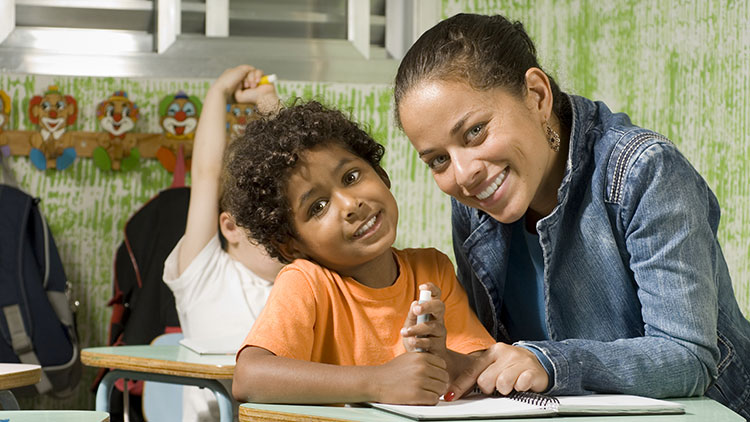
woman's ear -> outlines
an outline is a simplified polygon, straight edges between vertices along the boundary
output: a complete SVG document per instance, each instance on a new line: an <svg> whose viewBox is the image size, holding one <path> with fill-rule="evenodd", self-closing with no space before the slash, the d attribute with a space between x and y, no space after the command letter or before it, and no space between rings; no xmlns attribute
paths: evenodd
<svg viewBox="0 0 750 422"><path fill-rule="evenodd" d="M380 177L383 181L386 186L390 189L391 187L391 182L389 177L387 173L382 167L378 165L375 169L376 172Z"/></svg>
<svg viewBox="0 0 750 422"><path fill-rule="evenodd" d="M530 111L534 111L541 114L543 121L546 122L550 117L552 112L553 100L552 91L548 76L540 68L532 67L526 71L525 77L526 87L526 104Z"/></svg>

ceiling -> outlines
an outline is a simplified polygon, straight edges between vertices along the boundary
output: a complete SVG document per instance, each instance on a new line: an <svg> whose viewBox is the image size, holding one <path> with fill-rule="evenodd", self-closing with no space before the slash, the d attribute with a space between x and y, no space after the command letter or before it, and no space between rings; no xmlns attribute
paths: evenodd
<svg viewBox="0 0 750 422"><path fill-rule="evenodd" d="M367 83L390 83L394 77L400 55L416 36L419 27L428 27L437 21L439 0L158 0L0 0L0 12L11 9L15 19L10 24L13 29L3 38L0 32L0 68L1 72L127 77L214 78L226 68L242 63L248 63L277 74L280 79Z"/></svg>

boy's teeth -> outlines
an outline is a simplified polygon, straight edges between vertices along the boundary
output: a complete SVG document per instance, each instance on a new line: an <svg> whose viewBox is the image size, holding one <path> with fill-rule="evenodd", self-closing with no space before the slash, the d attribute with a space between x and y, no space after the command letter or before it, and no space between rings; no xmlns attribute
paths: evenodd
<svg viewBox="0 0 750 422"><path fill-rule="evenodd" d="M489 186L485 190L475 196L480 200L483 200L491 196L498 188L502 183L507 173L505 171L499 175L497 179Z"/></svg>
<svg viewBox="0 0 750 422"><path fill-rule="evenodd" d="M372 227L375 223L375 221L377 216L373 216L370 220L355 233L355 237L361 236L363 234Z"/></svg>

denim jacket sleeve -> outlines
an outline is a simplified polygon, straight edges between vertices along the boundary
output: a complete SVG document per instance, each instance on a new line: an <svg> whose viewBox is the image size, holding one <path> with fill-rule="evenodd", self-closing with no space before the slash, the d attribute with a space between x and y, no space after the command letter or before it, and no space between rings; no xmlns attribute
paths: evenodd
<svg viewBox="0 0 750 422"><path fill-rule="evenodd" d="M637 394L655 397L702 395L716 377L719 352L717 345L717 327L718 309L716 269L722 254L715 236L720 215L717 200L701 177L668 140L653 135L649 141L633 146L626 158L612 174L605 200L610 217L621 236L637 293L643 323L642 336L605 341L578 339L532 342L528 344L543 350L554 366L554 383L549 394L583 394L593 391Z"/></svg>

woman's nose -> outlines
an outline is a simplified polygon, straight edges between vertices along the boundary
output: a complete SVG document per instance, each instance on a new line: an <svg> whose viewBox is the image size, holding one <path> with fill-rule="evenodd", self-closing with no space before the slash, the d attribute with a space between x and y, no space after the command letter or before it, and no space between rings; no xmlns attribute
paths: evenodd
<svg viewBox="0 0 750 422"><path fill-rule="evenodd" d="M460 153L450 158L453 166L456 184L461 188L464 194L471 195L471 191L481 182L481 162L467 154L460 154Z"/></svg>

